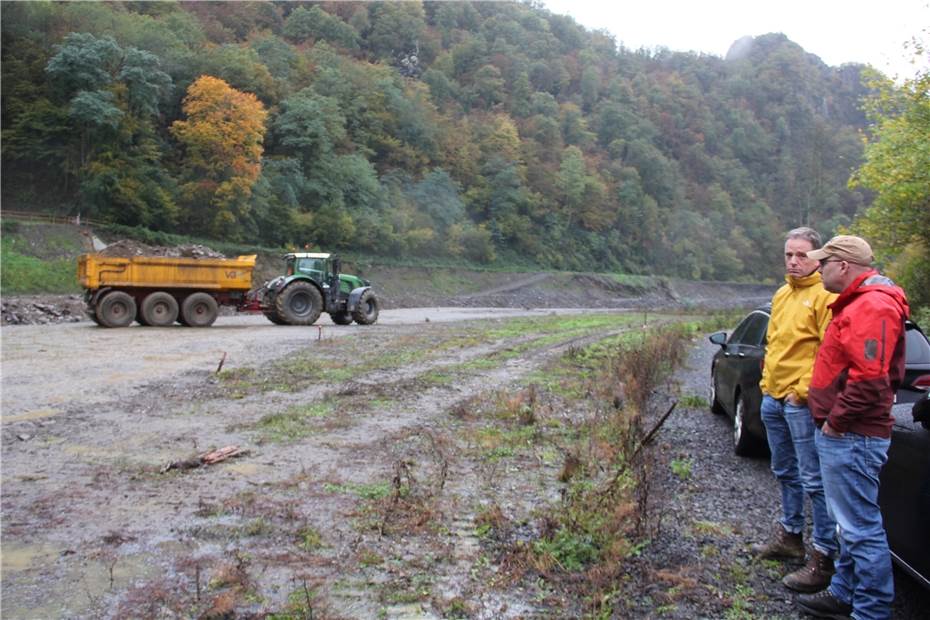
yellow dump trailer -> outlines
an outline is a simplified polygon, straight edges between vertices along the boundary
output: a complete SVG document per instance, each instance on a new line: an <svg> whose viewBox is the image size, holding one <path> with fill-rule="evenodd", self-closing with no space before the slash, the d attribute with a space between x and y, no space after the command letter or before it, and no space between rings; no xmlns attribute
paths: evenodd
<svg viewBox="0 0 930 620"><path fill-rule="evenodd" d="M130 257L111 257L98 254L86 254L78 258L78 278L84 290L87 314L102 327L126 327L135 320L144 325L163 326L170 325L177 321L188 326L209 326L216 320L219 305L231 305L241 309L257 309L258 305L248 294L252 286L252 275L257 255L241 256L233 259L183 258L144 256Z"/></svg>

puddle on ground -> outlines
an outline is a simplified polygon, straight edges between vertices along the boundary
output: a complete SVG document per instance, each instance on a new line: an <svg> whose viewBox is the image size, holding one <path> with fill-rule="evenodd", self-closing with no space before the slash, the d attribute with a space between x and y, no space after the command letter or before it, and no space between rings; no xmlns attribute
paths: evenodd
<svg viewBox="0 0 930 620"><path fill-rule="evenodd" d="M1 424L6 424L32 420L55 416L61 412L60 410L51 408L42 408L15 415L2 417L0 420Z"/></svg>
<svg viewBox="0 0 930 620"><path fill-rule="evenodd" d="M126 456L124 450L112 450L96 446L77 444L69 444L62 447L63 451L71 455L81 457L91 457L95 459L111 460Z"/></svg>
<svg viewBox="0 0 930 620"><path fill-rule="evenodd" d="M190 359L190 355L186 354L158 355L146 355L142 356L142 361L153 362L186 362Z"/></svg>
<svg viewBox="0 0 930 620"><path fill-rule="evenodd" d="M4 541L2 550L0 550L0 563L4 574L23 571L46 563L59 554L63 550L47 545L38 544L34 545L23 545Z"/></svg>
<svg viewBox="0 0 930 620"><path fill-rule="evenodd" d="M150 554L121 555L93 558L77 554L62 556L60 550L47 545L11 545L4 542L2 560L4 591L2 614L4 618L58 618L84 616L93 611L92 606L114 592L125 592L135 581L155 577L163 572L157 563L157 557Z"/></svg>
<svg viewBox="0 0 930 620"><path fill-rule="evenodd" d="M266 466L254 463L236 462L238 463L230 463L225 466L224 470L230 473L246 476L254 476L265 473L271 469Z"/></svg>

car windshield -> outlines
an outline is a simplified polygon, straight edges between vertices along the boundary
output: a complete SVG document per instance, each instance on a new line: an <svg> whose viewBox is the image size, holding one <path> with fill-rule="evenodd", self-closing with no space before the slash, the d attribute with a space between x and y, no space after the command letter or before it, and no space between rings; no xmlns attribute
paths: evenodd
<svg viewBox="0 0 930 620"><path fill-rule="evenodd" d="M930 363L930 343L921 331L917 329L909 329L906 334L906 364L926 364Z"/></svg>

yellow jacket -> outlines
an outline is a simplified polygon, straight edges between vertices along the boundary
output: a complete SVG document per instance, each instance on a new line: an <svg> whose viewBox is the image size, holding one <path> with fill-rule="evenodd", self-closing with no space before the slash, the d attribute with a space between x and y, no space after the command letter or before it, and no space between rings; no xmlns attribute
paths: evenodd
<svg viewBox="0 0 930 620"><path fill-rule="evenodd" d="M765 359L760 387L763 393L779 399L784 398L793 393L804 403L807 399L814 361L823 336L831 318L831 312L827 307L837 296L823 289L820 272L816 272L801 278L786 276L786 284L779 288L773 297L771 317L768 327Z"/></svg>

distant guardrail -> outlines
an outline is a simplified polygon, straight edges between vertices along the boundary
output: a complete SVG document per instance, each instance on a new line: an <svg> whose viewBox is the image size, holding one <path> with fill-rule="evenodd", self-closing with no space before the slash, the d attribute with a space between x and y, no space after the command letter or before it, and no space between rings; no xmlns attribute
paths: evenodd
<svg viewBox="0 0 930 620"><path fill-rule="evenodd" d="M6 218L30 221L35 221L49 223L70 224L79 226L84 225L101 226L106 224L106 222L94 219L82 217L80 214L74 216L22 211L2 209L0 212L0 218Z"/></svg>

